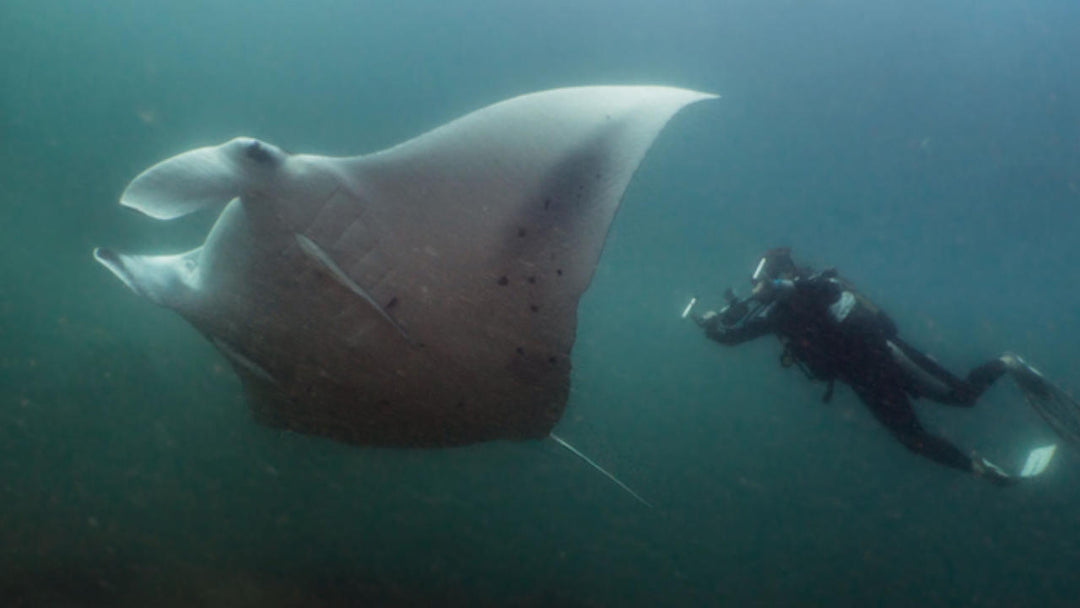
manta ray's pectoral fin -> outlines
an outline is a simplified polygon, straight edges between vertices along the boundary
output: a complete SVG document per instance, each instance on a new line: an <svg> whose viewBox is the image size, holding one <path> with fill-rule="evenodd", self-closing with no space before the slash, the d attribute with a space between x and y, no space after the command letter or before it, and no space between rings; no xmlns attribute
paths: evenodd
<svg viewBox="0 0 1080 608"><path fill-rule="evenodd" d="M338 283L359 297L368 305L384 320L388 323L408 342L413 342L406 330L365 290L347 275L333 260L326 252L313 241L302 234L296 233L295 238L297 243L303 252Z"/></svg>

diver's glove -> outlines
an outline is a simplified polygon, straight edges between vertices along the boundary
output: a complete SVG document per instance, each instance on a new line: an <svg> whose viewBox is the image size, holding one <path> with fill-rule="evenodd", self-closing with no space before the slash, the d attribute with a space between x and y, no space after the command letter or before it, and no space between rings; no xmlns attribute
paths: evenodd
<svg viewBox="0 0 1080 608"><path fill-rule="evenodd" d="M1001 468L984 458L977 456L972 456L972 470L975 475L1000 486L1009 486L1018 483L1020 478L1011 476L1004 472Z"/></svg>

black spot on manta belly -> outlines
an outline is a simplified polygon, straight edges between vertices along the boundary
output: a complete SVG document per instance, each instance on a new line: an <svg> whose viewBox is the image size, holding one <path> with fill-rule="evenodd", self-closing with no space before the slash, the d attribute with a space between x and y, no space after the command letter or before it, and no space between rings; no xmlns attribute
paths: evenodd
<svg viewBox="0 0 1080 608"><path fill-rule="evenodd" d="M503 275L498 279L497 284L500 286L504 286L508 285L509 281L507 276Z"/></svg>
<svg viewBox="0 0 1080 608"><path fill-rule="evenodd" d="M518 237L525 237L527 233L526 229L523 227L519 227L518 230Z"/></svg>

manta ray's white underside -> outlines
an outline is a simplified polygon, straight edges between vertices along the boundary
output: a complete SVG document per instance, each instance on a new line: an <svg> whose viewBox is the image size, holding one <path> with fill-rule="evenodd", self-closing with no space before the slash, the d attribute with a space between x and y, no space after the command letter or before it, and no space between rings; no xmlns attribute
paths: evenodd
<svg viewBox="0 0 1080 608"><path fill-rule="evenodd" d="M566 403L578 301L591 279L609 227L628 181L659 131L680 107L711 96L668 87L631 86L558 89L522 96L484 108L389 150L352 159L288 154L271 145L247 137L183 153L151 167L129 184L121 203L158 219L171 219L205 207L224 207L204 244L191 252L169 256L122 255L102 248L94 256L136 292L179 313L216 345L238 372L257 417L265 423L361 444L412 446L454 445L493 439L544 437L559 419Z"/></svg>

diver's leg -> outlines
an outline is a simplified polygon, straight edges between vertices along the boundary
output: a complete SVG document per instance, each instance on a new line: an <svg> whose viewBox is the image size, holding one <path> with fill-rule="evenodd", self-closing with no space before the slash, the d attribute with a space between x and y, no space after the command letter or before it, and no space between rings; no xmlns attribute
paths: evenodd
<svg viewBox="0 0 1080 608"><path fill-rule="evenodd" d="M869 408L877 419L882 422L903 445L913 452L945 466L979 476L999 485L1008 485L1016 481L999 468L983 458L967 455L954 444L943 438L926 431L916 417L910 402L901 387L897 386L882 389L882 384L873 387L861 386L853 386L854 391Z"/></svg>
<svg viewBox="0 0 1080 608"><path fill-rule="evenodd" d="M1007 371L1007 365L1003 358L996 358L971 370L965 380L956 376L928 356L898 339L893 339L888 344L893 359L903 371L906 378L914 392L944 404L968 407L973 406L982 393Z"/></svg>
<svg viewBox="0 0 1080 608"><path fill-rule="evenodd" d="M968 472L972 472L972 459L952 443L925 430L918 420L911 404L901 387L883 390L879 385L873 388L853 386L854 391L869 408L876 418L908 449L945 466Z"/></svg>
<svg viewBox="0 0 1080 608"><path fill-rule="evenodd" d="M982 393L999 379L1008 369L1006 362L1001 358L996 358L970 370L966 382L973 394L972 401L978 398Z"/></svg>

